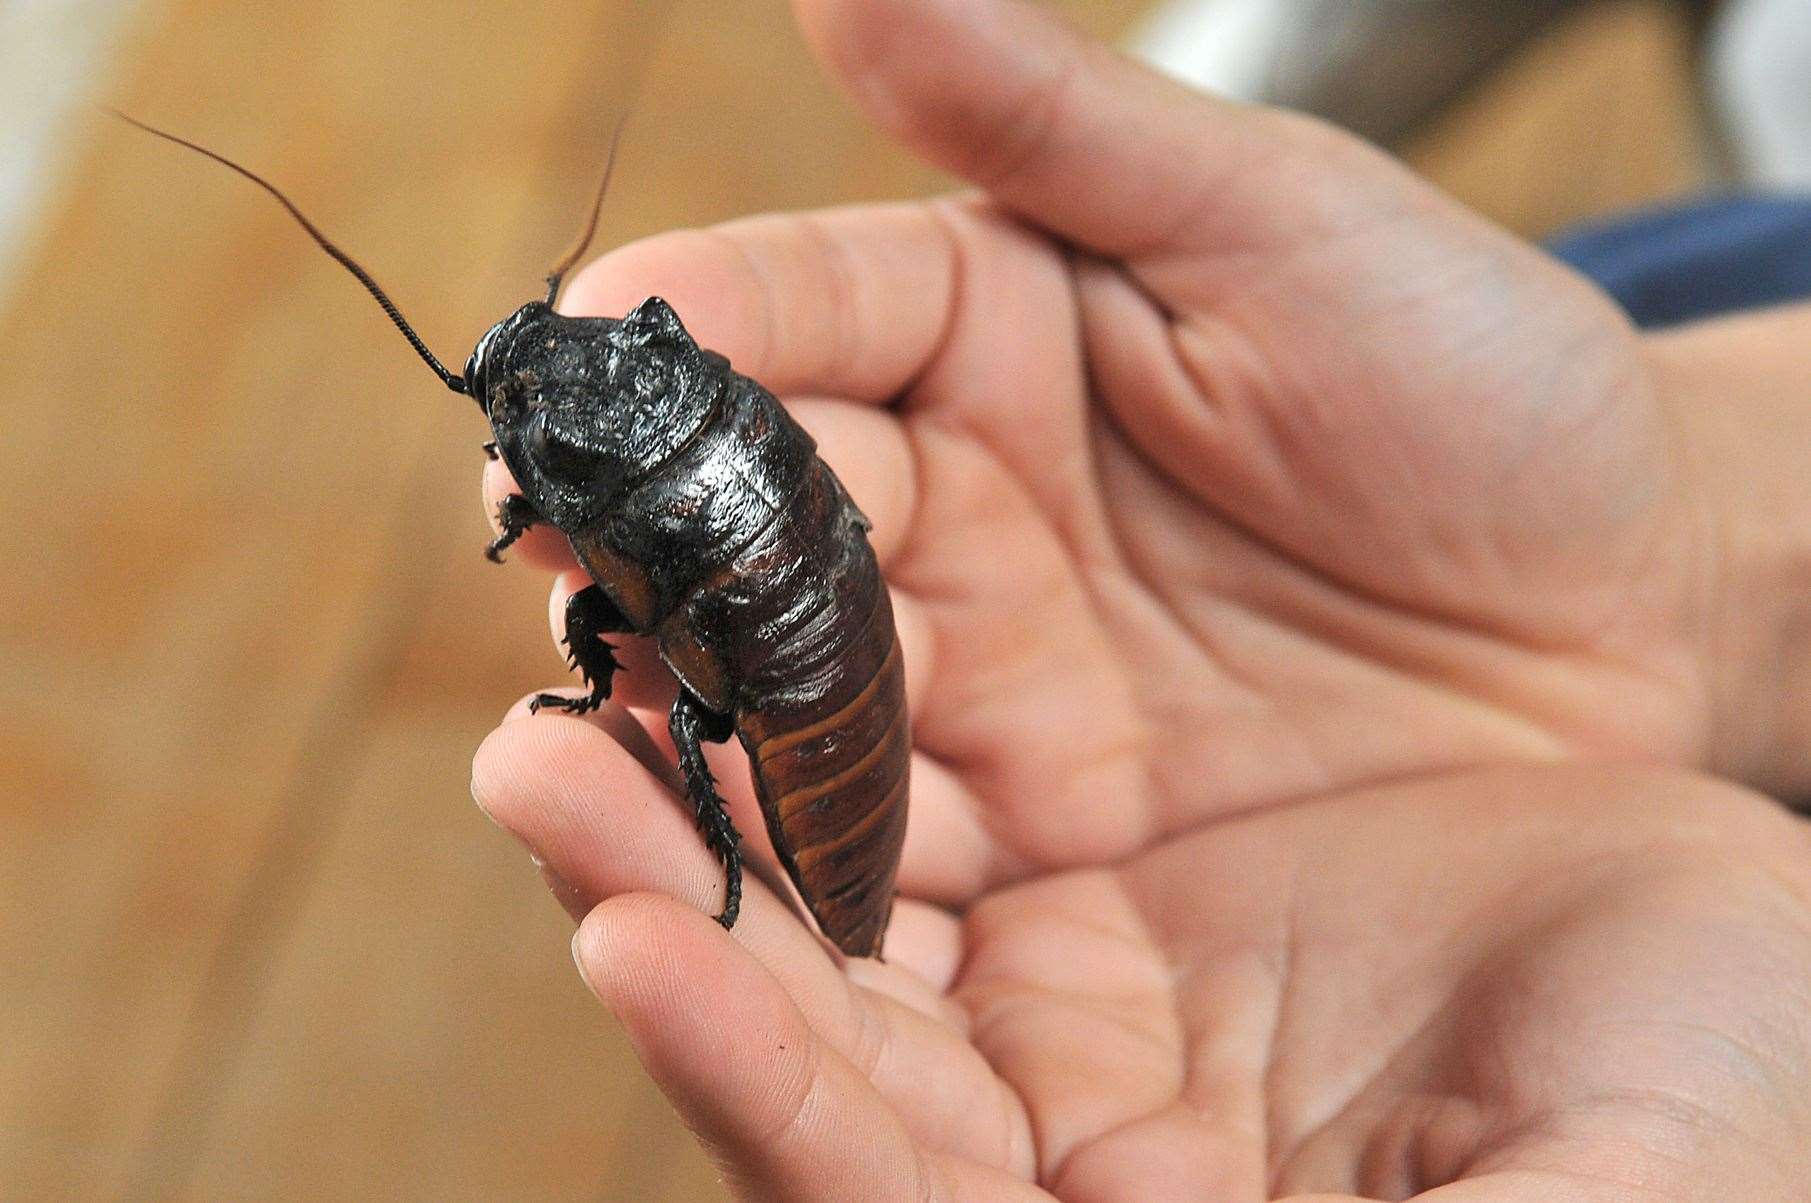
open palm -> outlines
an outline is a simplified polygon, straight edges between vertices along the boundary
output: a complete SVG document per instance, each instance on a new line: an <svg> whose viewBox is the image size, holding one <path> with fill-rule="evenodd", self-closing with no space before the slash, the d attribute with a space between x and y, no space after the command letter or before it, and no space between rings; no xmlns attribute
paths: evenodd
<svg viewBox="0 0 1811 1203"><path fill-rule="evenodd" d="M949 900L1038 867L1098 863L1222 814L1307 794L1448 768L1594 754L1702 763L1710 728L1699 619L1711 557L1638 338L1603 296L1544 255L1484 224L1366 146L1292 116L1235 111L1161 82L1096 48L1073 42L1055 99L1014 95L991 61L970 64L1009 113L1042 112L1040 141L1014 146L1004 116L925 126L991 147L1013 170L972 167L992 196L769 218L662 237L610 254L573 282L569 310L621 314L652 293L671 300L699 339L785 398L871 519L906 647L915 744L913 841L942 874L926 891ZM932 97L988 95L980 80L903 78ZM572 563L549 531L522 552L546 567ZM627 673L627 698L652 703L658 670ZM859 30L891 5L828 5ZM1025 57L1058 33L1033 22L1012 43ZM886 75L884 58L848 68L865 80ZM1008 210L1011 203L1068 238L1060 241ZM512 488L499 464L491 475L493 498Z"/></svg>
<svg viewBox="0 0 1811 1203"><path fill-rule="evenodd" d="M1767 814L1763 804L1690 783L1544 772L1468 776L1476 767L1614 754L1696 764L1707 756L1709 700L1697 637L1711 556L1639 340L1593 289L1342 136L1296 118L1231 109L1162 83L1016 7L875 0L799 0L806 31L870 110L925 153L985 187L975 198L777 218L664 237L608 255L571 285L569 310L620 314L650 293L667 297L700 339L784 397L872 519L905 647L914 739L912 816L888 967L835 968L772 892L756 890L731 936L637 890L660 890L714 910L717 875L665 791L670 752L630 711L506 723L479 757L475 788L488 809L532 845L575 913L592 908L581 963L640 1044L651 1071L753 1191L802 1198L908 1197L912 1174L975 1189L1036 1181L1068 1198L1150 1198L1155 1179L1235 1192L1362 1190L1393 1197L1470 1173L1565 1173L1613 1198L1638 1154L1661 1160L1685 1128L1747 1123L1715 1069L1803 1078L1803 1048L1744 1059L1768 965L1805 967L1803 896L1732 864L1790 830L1769 815L1713 837L1708 812ZM628 703L654 703L663 679L645 649L620 680ZM1718 905L1665 948L1642 934L1684 920L1698 894ZM545 531L520 546L531 563L571 566ZM751 839L760 828L744 785L731 802ZM1742 985L1727 999L1701 990L1711 973ZM1646 850L1671 840L1683 850L1648 867ZM1751 926L1778 942L1742 955Z"/></svg>

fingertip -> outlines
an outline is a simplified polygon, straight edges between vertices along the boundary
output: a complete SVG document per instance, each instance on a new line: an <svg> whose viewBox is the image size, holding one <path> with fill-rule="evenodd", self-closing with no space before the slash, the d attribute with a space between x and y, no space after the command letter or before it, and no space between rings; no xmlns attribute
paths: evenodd
<svg viewBox="0 0 1811 1203"><path fill-rule="evenodd" d="M486 461L482 471L482 482L488 511L494 518L495 510L495 503L500 501L504 496L522 491L509 469L502 459Z"/></svg>
<svg viewBox="0 0 1811 1203"><path fill-rule="evenodd" d="M526 824L526 812L531 809L564 758L560 746L566 733L555 732L553 744L547 741L547 724L527 722L531 693L512 706L503 723L486 736L474 754L471 771L471 788L474 801L492 822L521 838Z"/></svg>
<svg viewBox="0 0 1811 1203"><path fill-rule="evenodd" d="M980 185L1002 204L1094 251L1136 259L1228 243L1248 245L1270 231L1323 227L1338 214L1369 206L1367 181L1407 182L1411 173L1374 153L1354 158L1346 152L1363 143L1322 123L1217 99L1170 79L1083 35L1046 7L1020 0L793 0L800 25L818 57L879 125L933 163Z"/></svg>
<svg viewBox="0 0 1811 1203"><path fill-rule="evenodd" d="M1075 93L1099 73L1097 60L1111 56L1049 13L1011 0L793 0L798 22L815 54L878 127L934 165L981 186L994 199L1085 245L1115 238L1127 220L1147 219L1123 199L1130 188L1147 186L1117 169L1110 178L1102 168L1106 147L1098 144L1065 156L1073 160L1055 188L1020 186L1024 176L1049 177L1044 164L1071 135ZM1125 110L1124 96L1107 96L1106 113L1093 114L1093 125L1113 125L1115 143L1131 142L1149 132Z"/></svg>
<svg viewBox="0 0 1811 1203"><path fill-rule="evenodd" d="M987 186L991 162L1016 157L1027 125L1041 116L1037 99L1059 87L1085 44L1079 35L1047 12L1031 10L1013 0L793 0L798 21L811 48L877 124L942 167Z"/></svg>
<svg viewBox="0 0 1811 1203"><path fill-rule="evenodd" d="M536 715L537 711L534 705L535 699L543 692L561 693L569 695L577 691L555 689L524 694L511 704L500 720L499 727L523 721ZM479 748L481 755L492 737L496 736L498 732L494 731Z"/></svg>
<svg viewBox="0 0 1811 1203"><path fill-rule="evenodd" d="M498 728L485 738L474 755L474 773L482 760L486 773L492 773L497 757L513 758L505 771L518 773L526 766L522 759L545 751L548 745L538 738L523 748L504 735L510 727L532 720L536 724L579 724L601 732L632 757L656 779L677 791L681 784L671 751L658 746L650 733L650 721L617 700L607 701L596 709L582 715L533 705L536 699L548 693L563 697L579 697L585 691L568 686L524 694L507 710Z"/></svg>
<svg viewBox="0 0 1811 1203"><path fill-rule="evenodd" d="M474 799L491 820L517 836L545 859L573 825L564 813L574 809L574 795L582 792L589 806L603 805L600 785L621 796L608 800L620 809L628 798L649 795L642 803L647 810L663 806L661 777L641 758L647 740L636 721L616 706L582 717L544 711L531 716L527 708L532 694L515 704L505 722L484 738L472 760L472 790Z"/></svg>
<svg viewBox="0 0 1811 1203"><path fill-rule="evenodd" d="M550 590L548 604L548 614L550 633L557 648L565 642L565 610L570 597L592 583L591 577L580 568L574 567L558 571Z"/></svg>
<svg viewBox="0 0 1811 1203"><path fill-rule="evenodd" d="M501 827L492 810L492 799L498 795L505 764L503 746L504 726L499 726L486 736L474 753L470 769L469 789L474 802L484 815Z"/></svg>

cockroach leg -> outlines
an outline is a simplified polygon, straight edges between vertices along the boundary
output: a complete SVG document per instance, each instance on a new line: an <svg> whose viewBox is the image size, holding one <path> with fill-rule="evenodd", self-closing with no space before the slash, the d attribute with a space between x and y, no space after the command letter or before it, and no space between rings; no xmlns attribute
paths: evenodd
<svg viewBox="0 0 1811 1203"><path fill-rule="evenodd" d="M601 637L605 634L630 631L631 624L599 586L593 584L570 595L565 606L563 643L567 650L568 664L578 670L588 689L587 695L575 698L548 693L538 694L530 703L531 713L546 708L581 714L597 709L611 694L613 677L619 666L612 645Z"/></svg>
<svg viewBox="0 0 1811 1203"><path fill-rule="evenodd" d="M481 446L482 450L485 455L487 460L496 461L499 457L498 444L495 440L484 442Z"/></svg>
<svg viewBox="0 0 1811 1203"><path fill-rule="evenodd" d="M726 716L713 715L698 698L682 687L671 711L669 726L690 801L695 809L696 821L708 847L720 858L728 874L724 906L717 919L726 929L735 925L741 898L741 869L740 838L715 787L714 779L702 752L701 741L723 742L734 728Z"/></svg>
<svg viewBox="0 0 1811 1203"><path fill-rule="evenodd" d="M532 526L542 523L544 519L521 494L511 494L504 497L498 506L497 519L502 531L485 549L485 557L494 563L502 563L502 552L511 546Z"/></svg>

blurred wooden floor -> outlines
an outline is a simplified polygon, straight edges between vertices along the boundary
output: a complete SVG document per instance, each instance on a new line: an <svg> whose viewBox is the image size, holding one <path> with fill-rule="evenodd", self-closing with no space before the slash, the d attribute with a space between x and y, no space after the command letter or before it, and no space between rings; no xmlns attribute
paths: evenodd
<svg viewBox="0 0 1811 1203"><path fill-rule="evenodd" d="M365 298L261 195L223 172L98 117L87 125L39 241L0 307L8 520L0 598L0 1199L696 1200L721 1196L712 1173L569 969L566 918L545 896L525 854L468 804L468 755L510 701L560 674L545 628L543 580L485 566L476 492L480 419L434 384ZM478 332L530 294L579 219L613 115L637 98L603 232L604 243L755 211L924 192L939 182L870 136L813 70L781 4L756 0L626 0L508 5L152 0L97 98L202 139L277 178L387 285L442 357L461 363ZM1523 56L1418 139L1411 157L1471 201L1524 232L1690 187L1697 175L1682 27L1657 3L1606 8ZM1141 0L1071 0L1063 6L1103 36L1122 31Z"/></svg>

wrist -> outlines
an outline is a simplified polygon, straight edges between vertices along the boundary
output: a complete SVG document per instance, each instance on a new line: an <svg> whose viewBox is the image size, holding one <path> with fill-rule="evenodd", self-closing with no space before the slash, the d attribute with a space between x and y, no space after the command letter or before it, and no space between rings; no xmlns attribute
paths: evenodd
<svg viewBox="0 0 1811 1203"><path fill-rule="evenodd" d="M1695 616L1709 714L1708 769L1801 805L1811 800L1811 305L1739 317L1651 336L1646 340L1663 406L1677 434L1678 457L1685 479L1684 520L1695 524L1703 573Z"/></svg>

